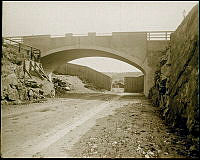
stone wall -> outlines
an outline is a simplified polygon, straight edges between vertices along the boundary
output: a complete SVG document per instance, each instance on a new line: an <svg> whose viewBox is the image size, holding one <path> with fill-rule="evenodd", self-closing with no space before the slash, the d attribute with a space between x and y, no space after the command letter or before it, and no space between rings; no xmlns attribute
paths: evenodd
<svg viewBox="0 0 200 160"><path fill-rule="evenodd" d="M174 127L180 128L184 128L191 139L195 147L199 148L199 109L198 98L199 94L198 85L198 68L199 48L198 44L199 40L198 25L198 6L196 5L190 12L177 29L171 36L169 47L165 51L164 55L160 58L160 65L155 73L154 82L154 87L150 91L149 96L152 100L153 105L160 107L164 118L169 123Z"/></svg>

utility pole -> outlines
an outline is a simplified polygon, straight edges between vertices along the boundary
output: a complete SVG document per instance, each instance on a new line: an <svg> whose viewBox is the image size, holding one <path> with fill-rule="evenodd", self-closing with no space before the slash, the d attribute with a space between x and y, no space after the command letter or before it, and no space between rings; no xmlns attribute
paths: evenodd
<svg viewBox="0 0 200 160"><path fill-rule="evenodd" d="M186 12L184 8L183 13L183 18L184 20L186 16Z"/></svg>

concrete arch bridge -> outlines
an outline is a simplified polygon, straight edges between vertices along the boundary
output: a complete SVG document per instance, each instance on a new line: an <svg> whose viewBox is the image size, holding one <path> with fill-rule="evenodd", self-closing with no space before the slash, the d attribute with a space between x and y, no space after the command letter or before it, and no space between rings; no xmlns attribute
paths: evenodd
<svg viewBox="0 0 200 160"><path fill-rule="evenodd" d="M159 57L162 55L162 51L165 50L168 45L170 38L170 34L174 31L155 31L153 32L114 32L111 34L103 34L89 33L86 35L80 35L66 34L63 36L39 35L35 36L23 36L21 40L26 44L37 48L41 50L41 61L46 72L50 73L56 69L59 66L72 60L85 57L105 57L114 58L125 62L141 70L144 74L144 93L147 97L150 88L153 86L153 74L159 61Z"/></svg>

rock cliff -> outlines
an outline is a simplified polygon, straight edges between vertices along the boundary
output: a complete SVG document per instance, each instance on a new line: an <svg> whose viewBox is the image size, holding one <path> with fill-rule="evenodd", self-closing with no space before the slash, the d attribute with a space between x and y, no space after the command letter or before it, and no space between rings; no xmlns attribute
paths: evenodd
<svg viewBox="0 0 200 160"><path fill-rule="evenodd" d="M151 89L149 93L149 97L154 105L160 107L164 118L169 123L174 127L179 128L184 128L187 133L188 137L194 145L192 147L199 148L199 108L198 99L199 95L198 84L198 71L199 45L198 20L198 6L196 5L189 13L173 34L171 34L171 38L170 43L163 56L161 57L160 62L158 69L155 73L154 81L154 85Z"/></svg>
<svg viewBox="0 0 200 160"><path fill-rule="evenodd" d="M43 99L43 100L47 97L51 97L55 95L55 91L53 83L50 82L46 80L42 80L38 77L36 76L32 76L32 78L25 77L24 71L23 68L23 58L20 58L18 51L10 46L4 46L3 44L2 48L1 75L1 104L17 104L29 102L36 102L39 100Z"/></svg>

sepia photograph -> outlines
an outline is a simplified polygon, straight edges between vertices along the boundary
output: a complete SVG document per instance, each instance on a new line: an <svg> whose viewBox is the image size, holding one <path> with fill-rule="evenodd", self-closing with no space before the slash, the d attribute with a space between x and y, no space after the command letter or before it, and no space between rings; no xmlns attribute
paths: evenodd
<svg viewBox="0 0 200 160"><path fill-rule="evenodd" d="M199 158L199 77L199 1L2 1L2 41L1 64L1 158Z"/></svg>

